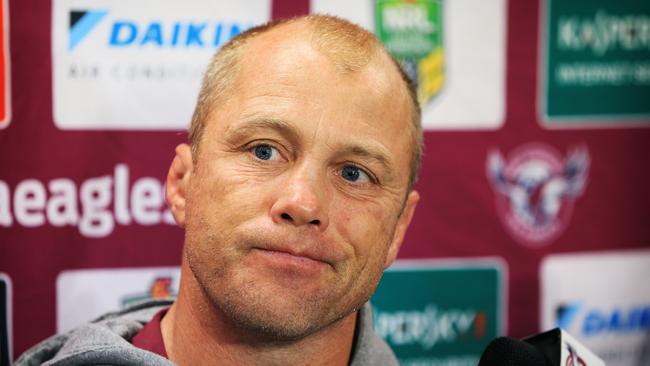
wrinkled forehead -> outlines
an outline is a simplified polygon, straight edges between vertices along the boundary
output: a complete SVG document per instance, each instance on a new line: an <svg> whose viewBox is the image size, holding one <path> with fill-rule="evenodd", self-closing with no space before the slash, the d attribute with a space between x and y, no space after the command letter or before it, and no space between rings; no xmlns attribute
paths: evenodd
<svg viewBox="0 0 650 366"><path fill-rule="evenodd" d="M246 46L239 58L239 64L227 99L237 103L239 115L272 115L274 119L293 113L293 121L307 128L313 125L309 121L305 122L310 105L323 110L317 119L328 124L341 119L348 121L348 138L364 136L379 140L395 149L401 150L399 154L413 152L415 144L412 121L413 113L411 98L397 67L381 47L368 47L372 52L357 50L366 42L377 42L373 39L347 39L334 45L332 40L323 41L329 34L315 34L313 29L300 24L286 24L255 36ZM237 124L223 127L228 129L235 128ZM301 104L304 108L294 109Z"/></svg>

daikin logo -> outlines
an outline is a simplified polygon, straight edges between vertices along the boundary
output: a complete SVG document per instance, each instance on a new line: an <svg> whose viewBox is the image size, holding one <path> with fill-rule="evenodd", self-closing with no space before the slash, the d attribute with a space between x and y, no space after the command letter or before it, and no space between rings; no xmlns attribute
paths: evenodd
<svg viewBox="0 0 650 366"><path fill-rule="evenodd" d="M571 325L573 321L578 314L582 305L580 302L563 304L557 307L556 312L557 322L557 326L564 329L568 329Z"/></svg>
<svg viewBox="0 0 650 366"><path fill-rule="evenodd" d="M205 0L163 1L155 0L52 0L52 49L53 115L56 126L61 129L88 130L184 130L192 114L204 71L215 51L239 34L253 26L267 22L271 16L271 0L221 1Z"/></svg>
<svg viewBox="0 0 650 366"><path fill-rule="evenodd" d="M185 48L194 47L198 48L219 47L252 25L248 24L240 24L236 22L212 21L196 21L192 22L182 21L175 21L167 22L156 20L145 22L132 19L120 18L109 20L109 27L102 27L104 32L108 31L105 35L101 35L99 39L104 39L105 45L110 48L139 47L168 48ZM109 14L109 10L69 10L69 51L73 51L88 37Z"/></svg>
<svg viewBox="0 0 650 366"><path fill-rule="evenodd" d="M619 334L644 333L650 330L650 304L642 304L631 306L615 306L610 308L598 307L588 307L580 302L561 304L556 310L557 326L566 329L580 329L577 333L585 337L601 336L608 334ZM572 326L577 326L577 328L572 328Z"/></svg>
<svg viewBox="0 0 650 366"><path fill-rule="evenodd" d="M109 12L105 10L70 10L70 25L69 46L69 50L73 50L95 27Z"/></svg>

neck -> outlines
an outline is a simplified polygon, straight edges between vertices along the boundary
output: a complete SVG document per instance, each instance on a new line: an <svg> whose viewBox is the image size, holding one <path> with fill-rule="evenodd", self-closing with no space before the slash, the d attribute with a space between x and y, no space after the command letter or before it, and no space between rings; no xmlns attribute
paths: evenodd
<svg viewBox="0 0 650 366"><path fill-rule="evenodd" d="M170 360L179 365L212 364L218 359L220 365L347 365L350 359L357 315L356 312L321 330L302 339L287 341L260 340L259 336L248 332L235 324L210 302L184 261L182 268L180 292L176 301L162 320L161 329L167 354Z"/></svg>

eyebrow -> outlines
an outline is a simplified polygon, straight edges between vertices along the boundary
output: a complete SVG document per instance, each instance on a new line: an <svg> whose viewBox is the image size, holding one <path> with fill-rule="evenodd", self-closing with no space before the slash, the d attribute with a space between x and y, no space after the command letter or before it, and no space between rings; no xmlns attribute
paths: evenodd
<svg viewBox="0 0 650 366"><path fill-rule="evenodd" d="M228 131L231 135L230 139L235 140L248 135L252 132L261 129L277 131L277 132L291 140L296 141L298 140L299 134L297 130L290 124L283 120L271 118L254 118L256 119L247 120L234 126L231 131Z"/></svg>
<svg viewBox="0 0 650 366"><path fill-rule="evenodd" d="M371 146L363 145L349 145L344 151L344 152L367 159L373 160L377 162L383 166L383 168L390 172L391 168L391 165L389 160L384 153Z"/></svg>

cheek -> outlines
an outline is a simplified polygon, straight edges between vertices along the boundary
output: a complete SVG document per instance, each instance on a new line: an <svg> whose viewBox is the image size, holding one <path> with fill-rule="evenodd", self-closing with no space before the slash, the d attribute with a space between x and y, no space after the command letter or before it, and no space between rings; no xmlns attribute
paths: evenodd
<svg viewBox="0 0 650 366"><path fill-rule="evenodd" d="M242 185L246 184L246 180L225 171L221 174L215 174L213 169L206 175L205 170L194 176L192 187L186 206L186 235L189 243L199 246L213 246L232 236L237 227L245 217L250 216L251 204L245 201L256 198L255 194L246 195L241 193L246 189L240 189Z"/></svg>
<svg viewBox="0 0 650 366"><path fill-rule="evenodd" d="M226 161L221 163L216 162L204 168L204 173L200 175L196 184L195 204L204 208L203 214L209 216L219 216L227 222L235 219L239 216L245 216L253 210L258 211L262 204L265 196L264 191L266 179L252 173L236 164L230 164Z"/></svg>
<svg viewBox="0 0 650 366"><path fill-rule="evenodd" d="M343 272L345 279L340 282L345 284L343 292L348 295L342 295L352 306L361 306L360 301L366 302L375 290L383 272L389 244L392 238L392 234L395 223L387 214L387 209L378 205L370 204L355 206L347 201L347 205L337 206L334 210L336 216L331 218L337 225L337 231L345 243L350 256Z"/></svg>
<svg viewBox="0 0 650 366"><path fill-rule="evenodd" d="M344 199L336 202L332 207L332 215L335 215L329 219L336 223L336 230L347 243L353 247L351 249L354 253L358 266L366 266L371 261L384 261L388 246L392 238L395 221L387 214L390 210L385 208L385 206L376 204L354 204Z"/></svg>

